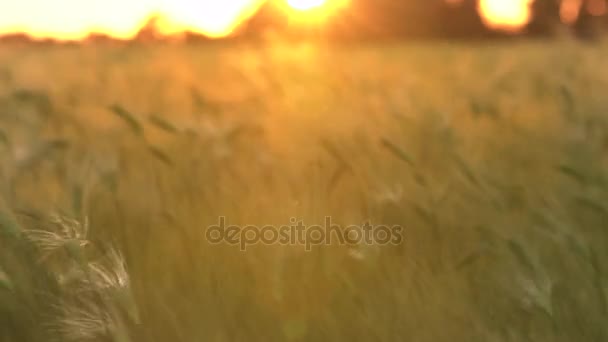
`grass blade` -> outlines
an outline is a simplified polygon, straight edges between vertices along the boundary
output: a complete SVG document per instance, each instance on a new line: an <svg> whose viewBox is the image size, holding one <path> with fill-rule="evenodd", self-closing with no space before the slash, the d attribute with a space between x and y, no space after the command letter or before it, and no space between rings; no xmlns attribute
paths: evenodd
<svg viewBox="0 0 608 342"><path fill-rule="evenodd" d="M0 290L3 290L1 289L12 291L13 287L13 285L10 279L6 273L0 267Z"/></svg>
<svg viewBox="0 0 608 342"><path fill-rule="evenodd" d="M149 122L156 127L166 132L171 134L175 134L179 133L179 130L171 123L162 117L161 117L157 115L153 115L148 118Z"/></svg>
<svg viewBox="0 0 608 342"><path fill-rule="evenodd" d="M508 248L516 258L518 262L528 270L531 274L535 274L535 267L534 263L526 252L523 246L518 242L511 239L508 243Z"/></svg>
<svg viewBox="0 0 608 342"><path fill-rule="evenodd" d="M12 216L7 213L0 210L0 235L6 235L12 237L17 237L21 234L21 229L19 225Z"/></svg>
<svg viewBox="0 0 608 342"><path fill-rule="evenodd" d="M577 170L567 165L558 165L557 168L558 172L576 181L580 184L583 185L587 184L587 180L585 176Z"/></svg>
<svg viewBox="0 0 608 342"><path fill-rule="evenodd" d="M7 134L2 130L0 130L0 145L5 145L3 146L10 147L11 145L10 140Z"/></svg>
<svg viewBox="0 0 608 342"><path fill-rule="evenodd" d="M166 153L155 146L149 145L148 148L152 155L157 159L169 166L173 166L173 162L172 160Z"/></svg>
<svg viewBox="0 0 608 342"><path fill-rule="evenodd" d="M415 167L415 164L412 158L402 149L391 141L385 138L384 137L381 141L382 146L384 147L395 156L400 160L406 163L411 167Z"/></svg>
<svg viewBox="0 0 608 342"><path fill-rule="evenodd" d="M465 177L474 185L478 187L482 186L472 169L466 161L458 155L454 155L454 159L458 167L458 168Z"/></svg>
<svg viewBox="0 0 608 342"><path fill-rule="evenodd" d="M120 105L112 105L109 109L126 123L127 125L135 134L140 135L143 133L143 127L133 114L132 114Z"/></svg>

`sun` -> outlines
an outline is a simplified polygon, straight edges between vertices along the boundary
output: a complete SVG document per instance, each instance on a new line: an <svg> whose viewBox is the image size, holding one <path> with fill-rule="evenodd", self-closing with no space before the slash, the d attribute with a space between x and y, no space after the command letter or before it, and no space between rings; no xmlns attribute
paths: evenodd
<svg viewBox="0 0 608 342"><path fill-rule="evenodd" d="M533 0L481 0L479 3L479 8L485 23L492 27L508 29L517 29L523 27L531 19L531 11L530 6Z"/></svg>
<svg viewBox="0 0 608 342"><path fill-rule="evenodd" d="M301 11L307 11L319 8L324 6L327 2L327 0L287 0L287 4L292 8Z"/></svg>
<svg viewBox="0 0 608 342"><path fill-rule="evenodd" d="M314 25L321 24L326 22L335 16L343 9L349 5L351 0L279 0L280 7L282 7L290 18L290 21L305 25Z"/></svg>

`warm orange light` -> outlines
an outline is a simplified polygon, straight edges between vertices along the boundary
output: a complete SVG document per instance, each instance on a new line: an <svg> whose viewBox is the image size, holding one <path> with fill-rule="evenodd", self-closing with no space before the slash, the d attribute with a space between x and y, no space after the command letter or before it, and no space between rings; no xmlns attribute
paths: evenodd
<svg viewBox="0 0 608 342"><path fill-rule="evenodd" d="M293 22L306 25L313 25L322 24L332 17L338 14L340 10L347 6L350 2L350 0L280 0L282 5Z"/></svg>
<svg viewBox="0 0 608 342"><path fill-rule="evenodd" d="M533 0L480 0L479 7L480 12L485 23L491 27L512 30L520 29L528 23L531 17L531 10L530 6Z"/></svg>
<svg viewBox="0 0 608 342"><path fill-rule="evenodd" d="M575 22L579 16L582 0L563 0L560 7L560 17L563 22L567 24L571 24Z"/></svg>
<svg viewBox="0 0 608 342"><path fill-rule="evenodd" d="M608 11L608 6L605 0L592 0L588 2L587 3L587 7L586 9L589 13L590 14L594 16L601 16L605 15Z"/></svg>
<svg viewBox="0 0 608 342"><path fill-rule="evenodd" d="M189 31L201 33L211 37L221 37L229 35L245 18L253 14L263 0L209 0L205 1L197 0L165 0L161 6L160 11L165 19L159 23L159 28L162 34L172 34L185 31Z"/></svg>
<svg viewBox="0 0 608 342"><path fill-rule="evenodd" d="M255 12L264 1L273 1L282 2L295 21L316 22L325 20L337 14L339 9L348 5L350 0L85 0L36 0L4 1L0 0L0 34L25 32L36 38L54 38L64 40L82 39L93 32L104 33L116 38L126 39L133 38L147 18L155 13L159 15L158 27L162 34L173 34L185 31L191 31L213 37L222 37L230 34L244 20ZM515 30L524 26L531 18L530 4L535 0L479 0L479 10L485 23L490 27ZM562 4L562 19L567 22L573 20L578 13L577 5L582 0L564 0ZM590 9L592 13L606 13L606 7L604 1L596 1ZM462 0L446 0L451 3L458 3Z"/></svg>
<svg viewBox="0 0 608 342"><path fill-rule="evenodd" d="M134 37L139 29L149 16L156 14L160 15L159 27L161 33L170 34L188 30L214 37L221 37L229 34L247 17L253 14L264 0L93 0L36 0L0 1L0 34L25 32L35 38L54 38L64 40L82 39L92 32L104 33L116 38L128 39Z"/></svg>
<svg viewBox="0 0 608 342"><path fill-rule="evenodd" d="M287 0L287 4L291 7L297 10L304 11L306 11L321 7L326 4L327 0Z"/></svg>
<svg viewBox="0 0 608 342"><path fill-rule="evenodd" d="M0 1L0 33L13 33L24 32L36 38L80 39L84 37L90 32L94 31L103 32L118 38L126 38L131 37L136 33L150 9L149 5L141 1L125 1L117 0L95 1L69 0L24 0L20 1Z"/></svg>

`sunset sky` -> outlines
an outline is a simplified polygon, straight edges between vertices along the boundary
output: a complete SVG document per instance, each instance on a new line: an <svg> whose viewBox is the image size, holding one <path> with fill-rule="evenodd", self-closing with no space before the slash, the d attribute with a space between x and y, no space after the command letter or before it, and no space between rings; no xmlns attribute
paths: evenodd
<svg viewBox="0 0 608 342"><path fill-rule="evenodd" d="M161 28L163 32L168 34L188 30L216 37L226 36L243 20L254 13L263 0L5 0L0 2L0 34L5 33L25 32L36 38L80 39L92 32L102 32L118 38L132 38L148 17L153 14L160 14L164 19ZM487 23L494 26L516 26L525 24L529 18L528 3L533 0L481 0L481 7ZM285 0L296 9L304 10L323 6L337 0Z"/></svg>

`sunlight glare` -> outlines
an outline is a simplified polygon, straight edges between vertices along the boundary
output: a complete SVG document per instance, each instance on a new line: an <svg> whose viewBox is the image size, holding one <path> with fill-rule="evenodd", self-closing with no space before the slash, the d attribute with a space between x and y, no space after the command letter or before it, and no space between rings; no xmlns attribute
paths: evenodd
<svg viewBox="0 0 608 342"><path fill-rule="evenodd" d="M150 4L144 0L136 1L109 0L103 1L59 0L23 0L21 1L0 1L0 34L24 32L35 38L53 38L65 40L82 39L92 32L102 32L117 38L130 38L134 36L144 22L150 10Z"/></svg>
<svg viewBox="0 0 608 342"><path fill-rule="evenodd" d="M533 0L480 0L479 9L485 23L490 27L506 29L517 29L521 28L527 24L531 17L531 10L530 6Z"/></svg>
<svg viewBox="0 0 608 342"><path fill-rule="evenodd" d="M293 8L297 10L304 11L306 11L321 7L325 5L327 1L328 0L287 0L288 5Z"/></svg>
<svg viewBox="0 0 608 342"><path fill-rule="evenodd" d="M300 21L309 24L323 22L339 14L338 10L348 5L351 0L132 0L128 1L120 0L22 0L20 1L0 1L0 34L24 32L35 38L53 38L61 40L72 40L83 39L91 33L103 33L115 38L126 39L133 38L148 18L153 15L159 15L158 28L161 34L174 34L189 31L216 38L228 36L245 20L254 14L265 1L279 1L295 22ZM531 17L530 3L534 0L479 0L479 10L485 23L490 27L513 30L523 27ZM570 7L564 5L562 9L562 17L570 17L573 11L564 11ZM566 0L563 4L571 4L581 0ZM605 12L605 7L597 7L596 12ZM463 0L446 0L457 4Z"/></svg>
<svg viewBox="0 0 608 342"><path fill-rule="evenodd" d="M229 35L241 22L254 13L263 1L261 0L228 0L214 1L210 0L206 1L194 0L163 0L160 10L165 20L162 21L159 28L162 34L173 34L185 31L190 31L204 34L213 37L223 37Z"/></svg>
<svg viewBox="0 0 608 342"><path fill-rule="evenodd" d="M280 0L284 9L293 22L305 25L315 25L322 24L339 14L340 10L346 7L350 4L350 0Z"/></svg>
<svg viewBox="0 0 608 342"><path fill-rule="evenodd" d="M103 33L115 38L126 39L133 38L149 17L156 14L160 17L159 26L161 33L170 34L190 31L214 37L222 37L230 34L241 22L254 13L265 0L103 0L22 0L20 1L0 1L0 34L20 33L24 32L35 38L52 38L62 40L76 40L85 38L91 33Z"/></svg>

